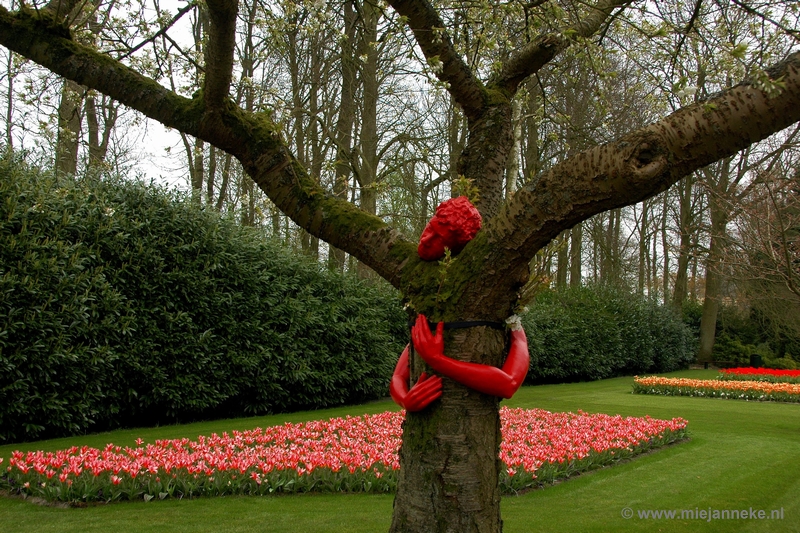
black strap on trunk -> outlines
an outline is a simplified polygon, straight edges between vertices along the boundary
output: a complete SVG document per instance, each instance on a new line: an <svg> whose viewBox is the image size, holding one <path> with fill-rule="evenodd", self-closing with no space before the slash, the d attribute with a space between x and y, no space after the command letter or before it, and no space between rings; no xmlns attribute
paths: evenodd
<svg viewBox="0 0 800 533"><path fill-rule="evenodd" d="M458 321L456 322L444 322L444 330L461 329L475 327L489 327L500 330L505 330L505 324L500 322L486 321ZM437 324L428 320L428 325L432 332L436 331ZM415 324L415 322L409 322L409 328L412 328Z"/></svg>

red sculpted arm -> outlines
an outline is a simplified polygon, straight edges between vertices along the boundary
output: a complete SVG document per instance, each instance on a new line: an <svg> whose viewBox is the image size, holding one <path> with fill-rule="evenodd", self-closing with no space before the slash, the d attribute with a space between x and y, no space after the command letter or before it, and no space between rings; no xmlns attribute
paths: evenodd
<svg viewBox="0 0 800 533"><path fill-rule="evenodd" d="M409 361L409 346L406 346L397 363L390 385L390 395L396 403L410 412L420 411L441 396L442 390L441 378L437 376L428 376L423 372L414 386L409 391L408 384L410 376Z"/></svg>
<svg viewBox="0 0 800 533"><path fill-rule="evenodd" d="M529 368L529 356L526 336L522 329L512 330L511 335L512 345L508 356L502 368L479 364L458 361L443 355L443 323L438 323L436 334L432 335L426 319L423 315L419 315L416 323L412 330L412 339L415 349L432 369L468 387L488 395L510 398L516 392L523 382Z"/></svg>

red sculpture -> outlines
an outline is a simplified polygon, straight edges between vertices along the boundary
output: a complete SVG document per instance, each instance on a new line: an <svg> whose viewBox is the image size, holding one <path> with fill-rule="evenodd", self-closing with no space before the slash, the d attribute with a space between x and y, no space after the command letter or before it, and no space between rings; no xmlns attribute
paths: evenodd
<svg viewBox="0 0 800 533"><path fill-rule="evenodd" d="M409 346L407 345L399 359L394 372L390 386L390 394L393 400L407 411L419 411L441 396L442 390L442 382L439 376L428 376L423 372L413 387L409 390L408 384L410 376L409 359Z"/></svg>
<svg viewBox="0 0 800 533"><path fill-rule="evenodd" d="M522 328L512 329L511 334L512 343L507 359L501 368L480 364L457 361L444 355L443 323L439 321L435 335L431 333L427 319L424 315L418 315L416 323L412 329L412 341L415 350L433 370L468 387L488 395L510 398L519 388L523 382L529 367L529 356L526 336ZM399 359L389 388L393 400L408 411L420 411L441 396L441 378L423 373L415 385L409 391L408 382L410 374L408 360L408 345Z"/></svg>
<svg viewBox="0 0 800 533"><path fill-rule="evenodd" d="M456 253L460 252L464 247L477 233L481 229L482 219L480 214L467 197L461 196L443 202L438 206L434 215L428 223L421 236L418 248L418 254L423 260L430 261L439 259L445 255L445 247Z"/></svg>
<svg viewBox="0 0 800 533"><path fill-rule="evenodd" d="M523 382L529 368L529 356L526 336L519 322L512 326L510 351L502 368L487 365L457 361L444 355L443 322L438 323L435 336L431 332L425 315L418 315L416 323L412 329L412 342L415 350L433 370L468 387L488 395L510 398L516 392ZM431 261L444 257L446 248L457 254L480 231L482 220L480 214L467 198L462 196L441 203L422 234L417 252L423 260ZM390 386L390 393L394 401L408 411L420 411L442 395L442 381L439 376L422 373L414 386L409 389L410 370L409 365L409 346L406 346L397 363Z"/></svg>

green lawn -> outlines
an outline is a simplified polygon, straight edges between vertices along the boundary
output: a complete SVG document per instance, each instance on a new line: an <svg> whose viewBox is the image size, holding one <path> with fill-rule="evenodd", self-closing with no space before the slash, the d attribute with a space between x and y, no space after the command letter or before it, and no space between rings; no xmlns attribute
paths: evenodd
<svg viewBox="0 0 800 533"><path fill-rule="evenodd" d="M537 531L574 533L619 531L666 532L797 532L800 521L800 405L682 397L667 397L630 394L632 378L619 378L599 382L522 388L506 405L555 411L583 411L662 418L681 417L688 419L691 441L660 450L626 463L578 477L552 487L503 499L504 531L508 533ZM0 531L152 532L244 531L277 532L378 532L388 530L392 509L392 495L291 495L272 497L240 497L103 505L82 509L45 507L14 499L0 498ZM76 444L102 446L109 442L130 446L137 437L147 440L190 436L350 414L376 413L394 407L388 400L355 407L254 418L125 431L20 445L0 447L0 457L7 457L12 449L58 449ZM637 513L649 510L703 510L712 509L783 510L783 520L642 519ZM674 376L713 378L717 372L700 370L669 373ZM621 515L629 509L634 516L627 520Z"/></svg>

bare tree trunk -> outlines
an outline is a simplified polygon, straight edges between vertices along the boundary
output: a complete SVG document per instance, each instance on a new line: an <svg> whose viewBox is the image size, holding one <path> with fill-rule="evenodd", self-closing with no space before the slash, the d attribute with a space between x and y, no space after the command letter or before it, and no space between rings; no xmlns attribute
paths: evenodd
<svg viewBox="0 0 800 533"><path fill-rule="evenodd" d="M639 296L643 295L645 290L647 273L646 263L648 258L649 246L648 232L649 228L649 221L648 217L649 209L648 201L642 202L642 214L639 226L639 244L638 267L638 280L637 285Z"/></svg>
<svg viewBox="0 0 800 533"><path fill-rule="evenodd" d="M569 283L570 287L580 287L582 282L582 247L583 225L584 224L580 223L571 229L570 253L570 279Z"/></svg>
<svg viewBox="0 0 800 533"><path fill-rule="evenodd" d="M203 56L206 71L202 71L198 68L195 73L196 81L199 87L205 85L205 78L210 75L207 71L212 68L211 51L206 45L210 27L210 16L208 6L200 4L197 10L198 17L194 26L194 43L196 51ZM190 165L191 193L192 201L199 206L202 201L203 184L205 180L204 143L203 139L195 138L193 147L187 157L193 161Z"/></svg>
<svg viewBox="0 0 800 533"><path fill-rule="evenodd" d="M658 259L658 235L655 229L655 224L653 225L652 240L652 256L648 256L649 275L648 284L648 295L655 299L658 295L659 289L658 268L659 264Z"/></svg>
<svg viewBox="0 0 800 533"><path fill-rule="evenodd" d="M216 148L212 145L209 146L209 156L208 175L206 187L206 205L211 206L214 202L214 197L215 179L217 171L217 153Z"/></svg>
<svg viewBox="0 0 800 533"><path fill-rule="evenodd" d="M528 111L522 121L523 129L523 137L525 144L525 148L523 152L523 175L526 181L534 176L538 176L542 168L542 158L540 152L540 136L539 125L536 120L536 112L541 105L542 99L541 94L541 90L534 80L528 81L528 94L531 95L528 101Z"/></svg>
<svg viewBox="0 0 800 533"><path fill-rule="evenodd" d="M192 166L193 171L191 174L191 194L193 202L200 206L202 199L203 184L205 177L204 152L204 142L200 139L195 139L195 143L192 152L194 162Z"/></svg>
<svg viewBox="0 0 800 533"><path fill-rule="evenodd" d="M86 98L85 107L89 145L89 169L99 169L105 161L112 133L115 127L118 116L118 104L105 97L100 97L100 105L98 109L96 95L88 94ZM102 124L100 118L102 116Z"/></svg>
<svg viewBox="0 0 800 533"><path fill-rule="evenodd" d="M469 135L466 146L459 161L459 174L473 181L480 191L481 196L476 206L484 218L489 219L496 215L502 201L506 197L503 193L503 176L509 153L513 144L512 123L512 115L510 101L506 103L489 107L484 114L475 119L468 120Z"/></svg>
<svg viewBox="0 0 800 533"><path fill-rule="evenodd" d="M216 211L221 211L227 196L227 191L229 187L232 158L231 154L226 154L223 166L221 183L219 193L215 207Z"/></svg>
<svg viewBox="0 0 800 533"><path fill-rule="evenodd" d="M341 56L341 65L342 81L339 112L335 130L337 149L337 156L335 168L335 180L333 188L333 195L339 198L347 198L348 186L351 173L352 143L352 133L355 117L354 97L357 83L355 70L354 43L356 31L357 16L353 4L354 0L344 0L344 11L345 37L342 41ZM328 266L331 270L343 272L345 264L345 252L332 245L329 247Z"/></svg>
<svg viewBox="0 0 800 533"><path fill-rule="evenodd" d="M255 70L255 48L253 34L258 6L258 2L254 1L249 5L248 20L245 38L244 49L241 60L243 79L253 80ZM254 198L255 193L253 181L243 172L238 178L239 201L241 213L240 219L242 224L246 226L251 226L255 225ZM252 112L255 108L255 95L252 83L245 83L243 89L244 109L248 112ZM280 214L276 208L272 215L272 223L273 237L280 238Z"/></svg>
<svg viewBox="0 0 800 533"><path fill-rule="evenodd" d="M73 175L77 174L79 144L81 132L81 124L80 103L85 90L78 84L70 80L64 80L58 112L58 129L55 162L55 170L60 173Z"/></svg>
<svg viewBox="0 0 800 533"><path fill-rule="evenodd" d="M567 278L570 266L569 247L569 231L564 231L557 240L558 244L556 274L556 287L560 289L567 286Z"/></svg>
<svg viewBox="0 0 800 533"><path fill-rule="evenodd" d="M6 146L6 150L10 153L13 149L14 144L12 132L13 125L14 97L14 86L15 74L13 67L14 63L13 61L14 53L9 50L8 52L6 69L7 89L7 97L5 117L6 126L5 130Z"/></svg>
<svg viewBox="0 0 800 533"><path fill-rule="evenodd" d="M691 286L690 297L692 302L696 302L698 299L698 286L697 282L698 276L698 259L696 255L693 255L691 263ZM697 246L697 242L695 240L694 248L698 247Z"/></svg>
<svg viewBox="0 0 800 533"><path fill-rule="evenodd" d="M672 298L672 307L680 313L688 291L688 271L691 257L692 243L692 191L695 179L693 173L678 184L679 204L679 223L680 239L675 283Z"/></svg>
<svg viewBox="0 0 800 533"><path fill-rule="evenodd" d="M300 19L301 12L297 11L292 16L286 36L288 44L288 52L289 74L291 82L292 104L292 122L294 146L294 150L297 158L305 167L309 168L309 159L306 146L306 138L305 115L303 92L305 80L301 80L301 52L299 48L298 38L301 23ZM300 229L300 240L301 250L306 254L310 245L310 236L307 231Z"/></svg>
<svg viewBox="0 0 800 533"><path fill-rule="evenodd" d="M699 336L699 345L697 361L703 363L709 363L713 361L713 347L715 342L716 324L719 307L719 274L713 270L707 270L705 278L705 298L703 302Z"/></svg>
<svg viewBox="0 0 800 533"><path fill-rule="evenodd" d="M84 110L86 117L87 134L89 145L89 156L88 165L90 169L94 169L99 168L103 160L103 155L100 153L101 149L100 134L99 132L100 128L94 95L88 92L85 99Z"/></svg>
<svg viewBox="0 0 800 533"><path fill-rule="evenodd" d="M601 270L601 279L604 283L617 284L620 279L620 264L619 259L620 253L619 246L620 224L621 212L618 208L609 212L607 223L603 236Z"/></svg>
<svg viewBox="0 0 800 533"><path fill-rule="evenodd" d="M663 195L661 224L660 228L661 232L661 244L663 256L662 299L663 305L667 305L669 300L670 280L670 261L668 235L668 209L669 191L666 191Z"/></svg>
<svg viewBox="0 0 800 533"><path fill-rule="evenodd" d="M722 199L712 193L709 203L711 218L711 238L705 270L705 292L700 326L699 345L697 358L698 362L707 363L713 361L713 348L715 340L717 318L719 307L721 272L721 261L726 235L726 228L728 220L728 213L721 204Z"/></svg>
<svg viewBox="0 0 800 533"><path fill-rule="evenodd" d="M374 216L377 212L377 194L378 168L380 161L378 153L378 126L377 122L379 93L378 64L379 55L377 30L379 18L379 12L376 4L366 1L361 4L362 20L362 35L360 41L359 57L365 58L360 67L362 92L361 111L361 129L359 142L360 162L357 177L360 187L360 209ZM359 260L356 271L360 278L372 278L376 276L373 270Z"/></svg>
<svg viewBox="0 0 800 533"><path fill-rule="evenodd" d="M599 220L603 215L599 215L586 222L589 224L592 247L592 281L595 283L599 282L602 278L603 267L602 252L602 246L600 241L598 228L599 226Z"/></svg>
<svg viewBox="0 0 800 533"><path fill-rule="evenodd" d="M323 148L320 136L319 115L321 111L319 101L319 88L321 80L323 65L323 56L318 44L315 40L311 55L311 74L309 98L309 111L310 115L309 126L309 138L311 159L310 166L311 177L316 183L320 182L323 165ZM309 233L309 240L307 253L316 260L319 256L319 238Z"/></svg>

